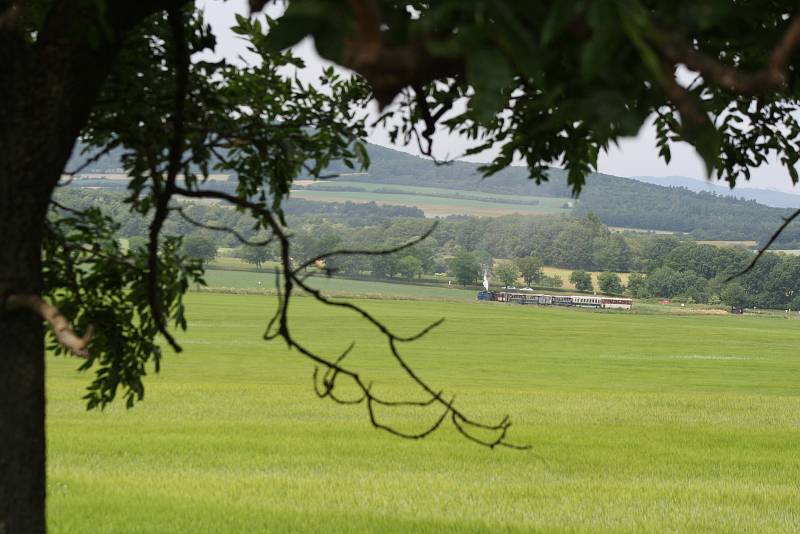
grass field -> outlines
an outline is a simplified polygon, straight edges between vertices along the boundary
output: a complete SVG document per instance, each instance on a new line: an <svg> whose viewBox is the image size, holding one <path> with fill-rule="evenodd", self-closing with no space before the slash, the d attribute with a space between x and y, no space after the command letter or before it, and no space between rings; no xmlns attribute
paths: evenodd
<svg viewBox="0 0 800 534"><path fill-rule="evenodd" d="M340 278L321 278L314 280L319 288L337 293L373 296L385 296L439 298L466 300L475 300L475 290L461 290L458 286L449 287L445 286L438 287L395 282L386 282L366 280L351 280ZM264 272L255 272L253 266L235 258L220 257L211 262L215 269L206 271L206 279L210 287L222 287L243 289L274 288L274 273L265 268ZM574 285L569 281L572 270L547 266L543 268L544 275L561 277L563 284L562 290L575 290ZM594 288L598 287L597 278L600 272L590 272L593 280ZM623 283L627 284L630 273L618 273ZM498 264L510 260L498 259ZM523 284L520 279L517 284Z"/></svg>
<svg viewBox="0 0 800 534"><path fill-rule="evenodd" d="M395 297L456 300L465 300L472 301L476 300L476 291L471 289L462 289L458 286L432 286L364 280L353 280L341 278L328 278L321 275L310 279L311 285L326 292L342 295L371 296L380 298ZM269 290L275 287L275 272L248 272L240 271L208 270L205 275L205 279L209 287L216 288L247 289L262 289Z"/></svg>
<svg viewBox="0 0 800 534"><path fill-rule="evenodd" d="M568 213L572 210L560 207L565 203L564 199L541 197L519 197L523 199L540 200L540 204L536 205L515 204L485 201L471 198L450 198L420 194L406 194L382 193L366 191L306 190L295 190L290 194L294 198L326 202L347 202L361 203L374 202L380 205L410 206L419 208L429 217L444 216L457 214L481 216L498 216L510 214L520 214L524 215ZM385 187L395 189L395 186L386 185Z"/></svg>
<svg viewBox="0 0 800 534"><path fill-rule="evenodd" d="M259 339L274 299L264 296L192 294L188 300L191 331L181 337L186 352L166 359L161 374L147 378L147 400L129 412L117 404L104 412L86 412L79 398L89 377L75 373L76 360L48 357L48 517L51 532L384 532L675 531L797 531L800 527L800 355L800 321L741 316L698 317L599 312L474 303L407 301L359 301L402 333L410 333L442 315L448 320L427 338L406 348L410 361L424 378L456 395L459 406L489 421L509 412L514 421L513 440L534 445L532 451L486 450L464 440L449 429L420 442L403 441L370 428L362 406L340 407L317 399L311 390L310 365L278 344ZM382 392L399 396L413 395L385 352L385 343L355 317L325 310L306 297L291 304L298 334L316 349L338 354L354 337L358 343L351 358ZM414 429L437 414L397 412L383 415L403 429Z"/></svg>

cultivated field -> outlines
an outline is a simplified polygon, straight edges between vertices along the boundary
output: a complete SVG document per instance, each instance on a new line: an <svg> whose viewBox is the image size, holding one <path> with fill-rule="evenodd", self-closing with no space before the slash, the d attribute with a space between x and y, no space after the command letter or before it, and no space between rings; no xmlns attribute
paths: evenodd
<svg viewBox="0 0 800 534"><path fill-rule="evenodd" d="M572 210L560 207L567 201L562 199L543 197L518 197L517 200L539 200L539 205L505 203L480 200L476 198L452 198L419 194L407 194L364 191L307 190L296 190L291 193L291 197L324 202L344 202L363 203L374 202L379 205L411 206L421 209L427 217L445 216L452 215L497 216L512 214L520 214L525 215L568 213ZM471 193L458 191L457 195L470 195ZM402 186L387 186L387 188L395 189ZM492 195L486 195L487 199Z"/></svg>
<svg viewBox="0 0 800 534"><path fill-rule="evenodd" d="M574 284L570 282L570 277L573 271L572 269L558 268L560 267L545 266L542 270L545 275L550 276L557 276L562 280L563 284L562 289L571 290L575 289ZM591 276L595 290L599 291L598 286L598 277L600 273L599 271L588 271ZM617 273L623 284L627 284L630 274L631 273ZM506 263L512 260L508 259L495 259L496 264ZM518 284L523 284L522 279L518 280Z"/></svg>
<svg viewBox="0 0 800 534"><path fill-rule="evenodd" d="M547 266L543 268L544 274L550 276L559 276L562 280L566 289L574 289L574 285L570 281L570 277L573 271L573 270ZM598 286L598 278L600 272L589 271L589 273L592 277L593 284L596 291L599 291ZM623 284L627 284L630 274L631 273L617 273Z"/></svg>
<svg viewBox="0 0 800 534"><path fill-rule="evenodd" d="M738 247L753 248L757 246L757 241L753 240L742 240L738 241L734 240L702 240L696 242L699 244L706 244L725 247Z"/></svg>
<svg viewBox="0 0 800 534"><path fill-rule="evenodd" d="M574 204L574 199L566 197L548 197L533 195L516 195L489 193L476 191L429 187L423 187L385 183L355 182L336 180L332 181L321 181L313 182L313 190L333 191L338 190L356 190L375 193L390 192L405 193L411 195L427 195L444 196L454 198L469 198L482 201L497 201L521 204L534 201L543 206L560 209L566 203Z"/></svg>
<svg viewBox="0 0 800 534"><path fill-rule="evenodd" d="M62 358L48 358L48 513L51 532L359 532L464 532L556 530L575 531L797 531L800 527L800 355L800 321L746 316L696 317L567 310L484 303L405 301L359 301L406 335L443 315L448 320L423 341L405 347L411 361L421 375L457 398L462 408L489 421L510 413L514 441L533 444L533 451L485 450L446 430L420 442L404 441L370 428L362 406L342 407L317 399L311 389L311 365L276 342L268 344L259 338L274 301L268 296L192 294L188 300L191 331L182 337L185 353L167 357L161 374L147 378L147 400L129 412L117 404L103 412L86 412L80 397L89 377L75 372L79 362ZM298 334L314 348L334 355L357 339L351 363L360 367L379 390L402 399L414 394L385 352L385 343L360 320L301 298L291 304ZM411 431L438 414L399 411L381 414L400 427Z"/></svg>

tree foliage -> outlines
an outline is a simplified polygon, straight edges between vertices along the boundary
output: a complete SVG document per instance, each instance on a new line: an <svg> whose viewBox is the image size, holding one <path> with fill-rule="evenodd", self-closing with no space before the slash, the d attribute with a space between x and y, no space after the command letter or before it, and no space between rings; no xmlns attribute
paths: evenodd
<svg viewBox="0 0 800 534"><path fill-rule="evenodd" d="M461 249L450 261L450 272L456 279L459 284L466 285L475 284L482 274L481 270L481 266L478 259L474 253Z"/></svg>
<svg viewBox="0 0 800 534"><path fill-rule="evenodd" d="M570 282L574 284L576 290L584 292L592 292L594 289L591 275L585 271L581 270L576 270L571 273L570 278Z"/></svg>
<svg viewBox="0 0 800 534"><path fill-rule="evenodd" d="M640 273L631 273L629 276L626 289L631 296L635 298L645 298L650 296L647 287L647 282L645 276Z"/></svg>
<svg viewBox="0 0 800 534"><path fill-rule="evenodd" d="M254 265L260 271L262 267L262 264L273 257L273 253L266 246L250 245L245 244L240 247L237 252L238 257L246 262Z"/></svg>
<svg viewBox="0 0 800 534"><path fill-rule="evenodd" d="M199 260L206 263L214 259L217 255L217 245L213 239L206 235L196 234L184 238L182 242L182 250L186 256Z"/></svg>
<svg viewBox="0 0 800 534"><path fill-rule="evenodd" d="M526 257L517 258L515 261L516 266L523 280L528 287L532 286L542 278L543 274L543 262L538 256L528 256Z"/></svg>
<svg viewBox="0 0 800 534"><path fill-rule="evenodd" d="M515 286L517 280L519 275L519 271L513 262L506 262L495 265L494 272L495 277L500 284L505 287L510 286Z"/></svg>
<svg viewBox="0 0 800 534"><path fill-rule="evenodd" d="M610 272L603 272L598 275L598 287L601 292L605 294L614 296L623 294L624 288L621 280L618 274Z"/></svg>
<svg viewBox="0 0 800 534"><path fill-rule="evenodd" d="M409 254L400 258L397 263L397 270L403 277L409 280L420 277L423 272L422 262L415 256Z"/></svg>
<svg viewBox="0 0 800 534"><path fill-rule="evenodd" d="M404 112L427 127L420 134L406 121L394 130L395 136L425 136L454 101L469 94L465 111L446 121L450 128L480 141L471 153L496 145L504 147L484 171L493 174L521 155L537 182L546 179L543 162L562 161L571 185L580 191L587 171L596 166L598 152L624 135L634 135L654 111L661 155L669 162L671 143L679 139L693 144L709 169L734 185L739 175L750 176L750 167L766 161L768 151L775 149L795 182L800 130L791 111L797 110L798 83L788 68L800 37L800 22L790 16L797 7L788 1L746 6L721 1L707 2L701 10L693 3L591 2L568 0L556 3L503 1L494 6L491 16L474 16L483 11L480 0L455 0L419 5L412 17L404 5L385 1L356 3L367 6L352 19L333 2L315 1L316 10L309 12L305 3L292 1L269 40L275 48L288 47L310 34L322 56L361 72L373 86L379 101L386 103L401 92ZM677 80L676 69L680 64L702 74L687 87ZM391 60L400 57L406 62L390 78L383 75ZM361 47L371 47L371 55L359 54Z"/></svg>

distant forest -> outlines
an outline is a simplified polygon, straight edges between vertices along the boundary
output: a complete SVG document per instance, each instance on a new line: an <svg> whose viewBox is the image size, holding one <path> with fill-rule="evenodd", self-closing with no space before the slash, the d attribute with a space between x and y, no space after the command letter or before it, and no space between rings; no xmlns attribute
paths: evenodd
<svg viewBox="0 0 800 534"><path fill-rule="evenodd" d="M587 184L581 193L574 212L576 216L596 215L605 224L609 226L687 233L696 240L754 240L763 244L792 210L765 206L749 200L705 192L694 192L682 187L666 187L615 176L593 172L587 179ZM565 171L553 168L549 173L549 181L538 185L528 180L527 168L512 167L488 178L481 178L477 170L478 164L459 162L438 166L428 160L386 148L370 145L370 152L372 159L369 176L347 176L348 181L436 187L451 189L503 194L560 197L572 196L566 184ZM776 244L777 248L800 249L800 225L788 227Z"/></svg>
<svg viewBox="0 0 800 534"><path fill-rule="evenodd" d="M765 206L749 200L673 187L665 187L609 175L591 173L576 205L574 214L579 217L594 214L605 224L610 226L685 233L698 240L753 240L763 244L792 210ZM482 178L478 172L478 164L458 161L439 166L429 160L375 145L369 145L371 163L368 174L353 174L353 170L333 163L329 172L347 174L346 181L431 187L454 190L527 196L567 197L572 195L565 181L565 171L554 168L549 171L549 181L537 185L528 179L527 168L511 167L489 178ZM120 167L121 150L115 150L89 165L85 170L99 172ZM800 249L800 224L788 227L776 243L775 248ZM67 169L77 169L85 160L76 156ZM234 176L229 183L214 183L214 187L235 188Z"/></svg>
<svg viewBox="0 0 800 534"><path fill-rule="evenodd" d="M742 247L722 247L698 244L686 237L614 233L593 214L585 217L559 216L513 216L493 218L453 216L439 220L431 238L391 256L350 256L328 259L326 268L345 275L413 279L446 271L465 285L477 282L485 269L494 270L508 264L495 259L509 259L520 268L513 273L540 287L557 287L562 282L545 276L539 267L549 265L580 271L634 272L626 286L618 289L636 297L676 298L689 302L708 302L776 308L800 308L800 256L768 253L755 269L732 284L723 282L731 275L741 271L753 257L753 252ZM335 249L378 250L405 243L425 233L434 222L416 208L347 203L331 203L291 200L286 205L286 217L292 232L293 257L297 263ZM233 254L256 266L278 257L276 249L244 246L230 233L208 229L214 227L232 228L248 240L262 237L255 231L253 220L235 210L212 204L187 203L173 206L182 210L183 217L175 210L165 224L165 234L185 236L187 242L207 241L212 259L218 246L233 248ZM73 209L99 208L120 225L119 234L142 247L149 221L128 211L121 192L69 188L59 191L58 201ZM539 266L526 274L524 264ZM198 228L192 220L209 228Z"/></svg>

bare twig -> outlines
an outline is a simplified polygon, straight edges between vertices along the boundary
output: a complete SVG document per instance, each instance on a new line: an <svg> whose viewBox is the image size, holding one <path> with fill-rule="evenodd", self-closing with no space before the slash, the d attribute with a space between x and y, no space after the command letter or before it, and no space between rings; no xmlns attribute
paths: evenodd
<svg viewBox="0 0 800 534"><path fill-rule="evenodd" d="M307 284L300 272L301 268L292 269L289 238L272 213L261 203L220 191L176 188L176 194L192 198L214 198L227 201L240 208L246 209L271 229L281 248L282 270L276 274L277 309L268 322L264 335L265 340L283 339L290 349L294 349L326 370L321 374L318 367L313 372L313 383L316 394L322 398L328 398L340 404L365 404L371 424L376 428L407 439L421 439L438 430L449 417L454 428L469 440L490 448L503 447L526 449L530 447L516 445L508 441L507 436L511 423L507 416L497 423L489 424L472 419L456 407L454 398L446 399L443 392L434 390L412 368L400 353L398 344L419 340L442 323L441 319L430 324L415 334L400 337L364 308L350 302L333 300ZM293 336L289 327L289 307L291 295L296 287L325 305L347 309L357 314L375 327L387 340L390 353L401 369L426 395L422 400L391 400L383 398L375 393L371 384L366 382L359 373L344 366L344 360L353 348L352 344L336 358L325 357L309 349ZM439 405L443 411L435 421L418 432L405 432L382 422L375 411L377 406L391 407L406 406L425 407ZM337 380L344 376L354 383L361 392L354 399L342 399L335 394ZM310 262L336 254L348 253L387 254L412 245L419 240L382 251L338 251L317 257ZM494 439L485 439L478 436L476 432L494 432Z"/></svg>
<svg viewBox="0 0 800 534"><path fill-rule="evenodd" d="M167 12L172 32L175 55L176 84L174 99L173 133L170 147L167 176L164 190L158 192L156 208L150 227L150 233L148 247L148 300L154 320L159 331L175 352L182 352L181 348L166 327L158 295L158 245L160 232L169 212L169 201L174 192L184 149L185 102L188 91L189 54L187 41L184 32L184 21L179 8L172 8Z"/></svg>
<svg viewBox="0 0 800 534"><path fill-rule="evenodd" d="M111 152L115 146L112 144L107 146L102 150L97 153L88 159L76 169L72 171L65 171L64 174L70 175L70 181L77 174L81 172L94 163L95 163L104 156Z"/></svg>
<svg viewBox="0 0 800 534"><path fill-rule="evenodd" d="M49 303L37 295L20 295L12 294L5 298L4 307L9 310L28 310L38 315L49 324L58 342L75 355L84 358L88 356L87 348L92 336L92 327L89 326L83 336L78 336L72 328L69 322L60 312L57 307Z"/></svg>
<svg viewBox="0 0 800 534"><path fill-rule="evenodd" d="M773 234L767 242L758 252L745 269L727 278L724 282L729 282L748 273L756 264L763 255L767 252L770 247L782 233L788 225L800 215L800 208L792 213L789 217L783 219L785 220L781 225Z"/></svg>
<svg viewBox="0 0 800 534"><path fill-rule="evenodd" d="M191 224L197 227L213 231L228 233L232 235L241 243L247 246L256 247L264 247L273 242L275 238L271 237L260 241L250 241L244 237L234 229L223 226L212 225L203 223L192 218L186 214L182 208L178 208L176 211L181 217Z"/></svg>
<svg viewBox="0 0 800 534"><path fill-rule="evenodd" d="M377 250L349 249L342 249L329 252L318 255L306 261L298 266L294 271L298 273L304 269L313 265L319 265L319 263L328 258L338 256L350 256L354 255L373 256L378 256L392 254L409 248L423 241L430 236L438 225L438 221L435 221L427 231L421 235L407 242L394 247Z"/></svg>
<svg viewBox="0 0 800 534"><path fill-rule="evenodd" d="M55 200L51 198L49 202L50 202L51 206L58 209L71 214L75 216L80 216L84 215L82 212L64 205Z"/></svg>
<svg viewBox="0 0 800 534"><path fill-rule="evenodd" d="M666 95L677 108L684 122L691 122L695 124L709 123L708 115L701 110L699 100L694 97L692 93L676 82L674 75L674 65L664 61L662 65L663 73L662 79L663 79L662 87Z"/></svg>
<svg viewBox="0 0 800 534"><path fill-rule="evenodd" d="M452 99L442 104L440 108L434 113L430 108L425 92L421 84L415 83L412 87L415 94L415 100L422 117L425 128L421 133L417 131L416 126L412 124L412 134L416 137L419 150L425 155L433 159L438 164L448 163L445 161L440 161L433 155L433 136L436 132L436 128L439 120L452 108L453 103ZM423 147L422 139L424 138L428 145Z"/></svg>

